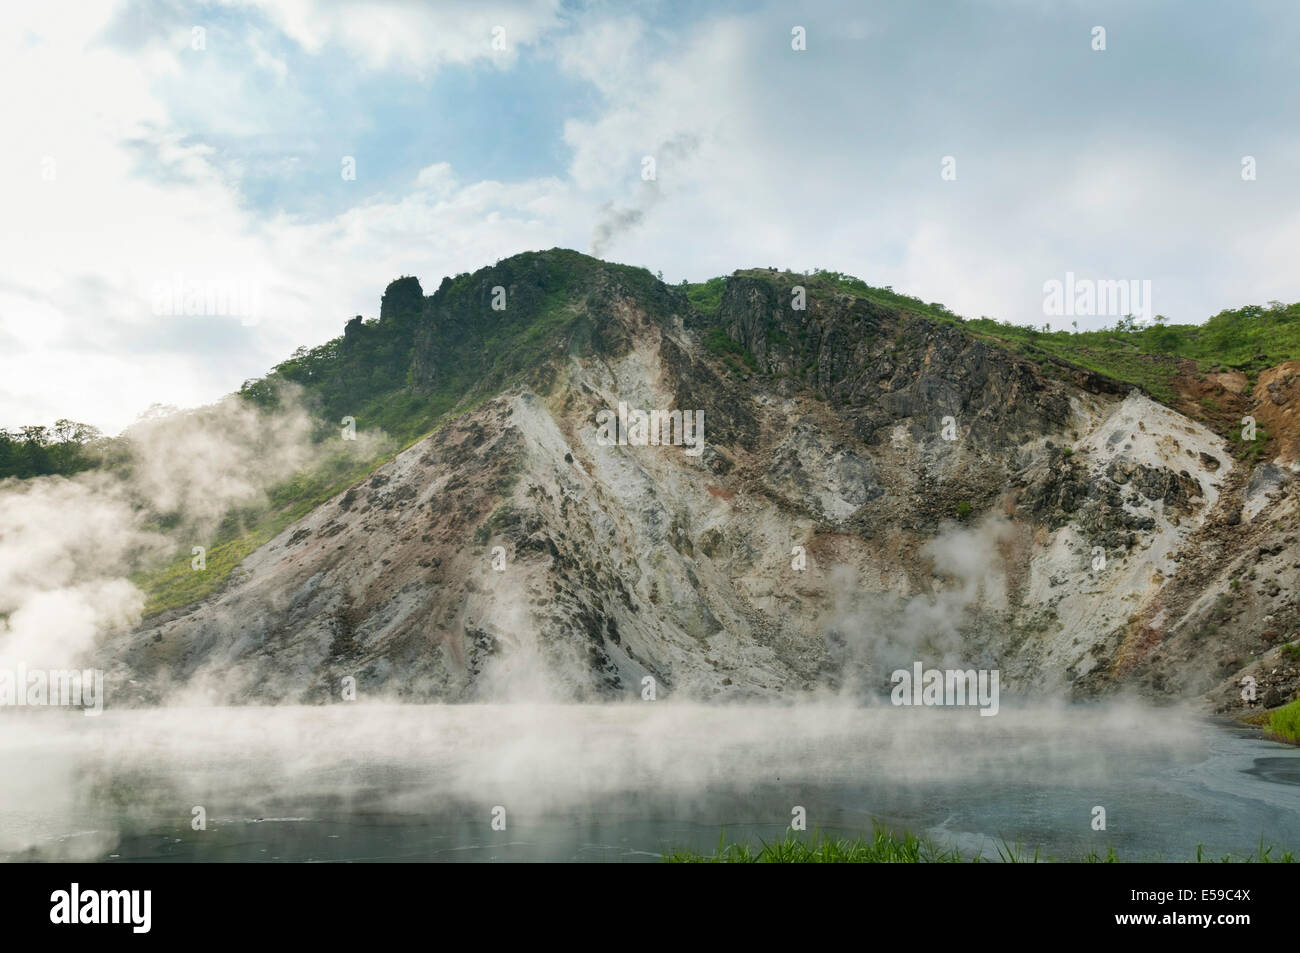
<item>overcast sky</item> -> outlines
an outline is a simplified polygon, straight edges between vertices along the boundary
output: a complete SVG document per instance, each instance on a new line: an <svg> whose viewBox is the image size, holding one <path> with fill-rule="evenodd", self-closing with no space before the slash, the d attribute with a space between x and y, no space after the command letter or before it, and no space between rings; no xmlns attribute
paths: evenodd
<svg viewBox="0 0 1300 953"><path fill-rule="evenodd" d="M1044 317L1044 281L1076 277L1151 281L1155 312L1194 323L1226 307L1300 298L1300 5L1288 0L1071 2L1067 0L861 0L788 4L319 0L210 3L42 0L7 7L0 33L0 129L0 428L70 416L115 433L155 402L189 407L221 397L302 346L328 341L352 314L375 315L387 281L414 273L431 292L443 275L472 270L523 250L565 246L694 281L752 266L841 270L971 315L1066 327L1071 319ZM242 314L189 314L169 297L218 282L245 289ZM643 179L644 157L655 158L654 181ZM806 49L794 50L794 27L805 31ZM1255 179L1242 177L1245 156L1253 157Z"/></svg>

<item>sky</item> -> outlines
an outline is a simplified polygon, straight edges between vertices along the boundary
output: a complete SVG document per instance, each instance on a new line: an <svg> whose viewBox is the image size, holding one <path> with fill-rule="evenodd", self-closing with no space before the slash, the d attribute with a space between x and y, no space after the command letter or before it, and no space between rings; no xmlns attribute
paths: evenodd
<svg viewBox="0 0 1300 953"><path fill-rule="evenodd" d="M0 32L0 219L0 428L75 418L115 434L156 404L190 408L221 398L294 352L335 338L351 315L375 316L387 282L415 274L430 293L444 276L475 270L521 251L565 246L693 282L749 267L837 270L947 306L961 315L1082 329L1112 324L1118 315L1047 313L1044 283L1076 279L1149 282L1152 311L1176 322L1199 322L1225 308L1300 299L1300 81L1295 68L1300 6L1289 0L1075 2L1071 0L810 0L802 3L561 0L246 0L209 3L159 0L49 0L7 8Z"/></svg>

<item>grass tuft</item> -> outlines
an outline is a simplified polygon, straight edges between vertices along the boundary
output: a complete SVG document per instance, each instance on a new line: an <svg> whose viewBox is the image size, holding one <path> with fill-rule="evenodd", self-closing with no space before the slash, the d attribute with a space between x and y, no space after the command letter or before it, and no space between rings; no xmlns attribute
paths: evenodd
<svg viewBox="0 0 1300 953"><path fill-rule="evenodd" d="M896 833L876 823L869 837L837 838L816 831L804 836L788 829L782 839L771 842L760 840L758 848L743 842L728 842L723 830L714 853L708 854L689 849L675 850L664 855L663 861L670 863L980 863L981 857L963 858L958 850L940 846L930 839L908 832ZM1253 853L1237 858L1227 855L1216 861L1206 856L1202 845L1197 845L1195 862L1295 863L1294 853L1286 850L1275 855L1273 846L1266 846L1262 838ZM1018 844L1013 845L1003 841L996 848L999 861L1006 863L1032 863L1055 862L1055 858L1043 857L1038 850L1028 853ZM1120 863L1120 858L1111 845L1103 853L1093 850L1072 860L1083 863Z"/></svg>
<svg viewBox="0 0 1300 953"><path fill-rule="evenodd" d="M1300 697L1269 715L1268 730L1275 735L1291 744L1300 744Z"/></svg>

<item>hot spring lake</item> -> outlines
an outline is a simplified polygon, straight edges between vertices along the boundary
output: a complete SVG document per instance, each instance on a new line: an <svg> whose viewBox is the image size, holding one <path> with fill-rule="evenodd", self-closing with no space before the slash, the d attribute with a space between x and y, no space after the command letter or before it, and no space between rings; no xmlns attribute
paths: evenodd
<svg viewBox="0 0 1300 953"><path fill-rule="evenodd" d="M193 708L106 712L97 718L60 710L0 712L0 859L14 860L175 861L654 861L675 848L714 849L724 828L729 840L780 839L797 805L806 809L808 829L849 836L870 832L872 819L929 836L941 844L995 860L1001 844L1063 860L1114 847L1121 860L1193 860L1199 843L1213 856L1252 854L1262 840L1275 851L1300 850L1300 750L1185 711L1124 706L1004 708L995 718L974 711L815 703L780 706L714 706L661 701L606 705L417 705L339 704L321 707ZM1105 807L1107 830L1091 829L1093 806ZM195 807L203 807L207 830L192 829ZM505 830L493 830L493 810L504 807Z"/></svg>

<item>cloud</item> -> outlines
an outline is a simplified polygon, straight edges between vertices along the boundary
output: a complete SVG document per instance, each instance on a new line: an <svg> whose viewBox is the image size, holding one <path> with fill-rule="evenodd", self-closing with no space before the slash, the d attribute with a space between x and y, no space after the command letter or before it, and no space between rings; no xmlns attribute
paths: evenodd
<svg viewBox="0 0 1300 953"><path fill-rule="evenodd" d="M0 420L7 427L71 416L115 432L155 400L193 407L229 392L294 351L337 335L348 316L374 313L383 286L400 273L436 280L530 248L581 247L694 281L753 265L843 270L970 314L1042 323L1042 282L1064 275L1152 280L1156 310L1178 321L1197 321L1227 306L1300 297L1290 255L1300 231L1300 186L1282 171L1300 162L1300 135L1282 123L1290 53L1249 3L1229 16L1178 17L1174 5L1101 4L1111 48L1093 54L1073 12L991 0L935 22L904 2L861 6L826 0L800 11L809 49L790 49L791 14L779 7L673 10L648 4L616 16L600 4L573 10L556 2L428 5L291 0L286 3L29 5L0 41L0 75L7 88L40 92L4 98L0 125L23 133L0 156L0 194L10 227L0 242ZM243 280L259 287L264 311L253 325L214 314L170 323L152 309L152 288L179 275L190 281ZM487 176L472 160L453 164L439 140L491 143L481 155L546 155L549 174ZM511 83L535 85L540 76L573 99L555 104L558 139L538 140L540 126L512 114ZM454 78L458 109L426 114L419 92ZM273 200L285 190L318 199L310 220ZM342 180L336 147L357 141L358 180ZM1242 154L1258 158L1259 180L1244 183L1238 172ZM206 52L189 47L196 15L208 28ZM957 180L939 178L942 156L957 158ZM506 27L507 51L491 49L492 26ZM382 178L370 176L378 155L393 157ZM413 148L412 123L436 128ZM642 180L644 156L656 158L655 181Z"/></svg>
<svg viewBox="0 0 1300 953"><path fill-rule="evenodd" d="M19 147L0 152L0 189L8 217L24 225L0 235L0 338L14 344L0 353L0 427L71 416L116 433L156 400L193 407L235 390L244 378L260 375L301 345L319 343L340 333L343 322L354 313L374 313L383 287L398 273L422 274L429 280L531 247L557 245L557 230L579 242L583 228L565 223L576 210L563 182L457 182L446 162L412 181L403 196L372 196L359 184L351 209L320 222L305 223L283 214L263 216L248 207L232 166L210 145L176 128L153 79L204 66L183 43L159 43L126 50L99 42L113 20L110 7L93 16L56 7L30 14L25 31L8 31L0 44L0 65L10 88L41 88L43 95L7 97L0 111L5 128L31 130ZM262 309L254 322L223 314L158 315L154 289L175 283L239 282L257 289ZM327 5L317 42L352 22L347 5ZM96 77L94 83L66 83L67 63L84 64ZM302 31L311 19L312 4L283 12ZM533 35L530 17L522 22L517 39ZM43 178L45 157L53 159L52 178ZM327 173L343 188L336 164ZM395 27L406 13L394 7Z"/></svg>
<svg viewBox="0 0 1300 953"><path fill-rule="evenodd" d="M257 8L287 36L313 54L320 54L334 44L354 54L367 69L392 67L422 72L485 60L507 67L513 64L521 46L535 44L560 25L560 0L441 0L436 4L410 3L391 0L278 0L256 3Z"/></svg>

